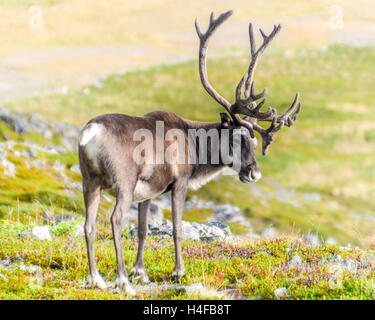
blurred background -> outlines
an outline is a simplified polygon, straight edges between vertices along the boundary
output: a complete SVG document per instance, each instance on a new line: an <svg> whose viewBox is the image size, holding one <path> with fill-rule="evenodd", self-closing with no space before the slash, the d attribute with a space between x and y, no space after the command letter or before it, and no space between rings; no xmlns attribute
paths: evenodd
<svg viewBox="0 0 375 320"><path fill-rule="evenodd" d="M267 102L281 113L291 104L296 90L300 92L303 109L296 125L279 133L267 157L257 156L263 176L262 182L252 185L241 184L236 177L224 176L207 185L198 192L188 194L219 205L228 203L238 206L254 232L259 233L269 230L277 234L310 233L324 239L368 247L373 245L372 238L375 222L375 89L375 2L370 0L347 1L319 0L312 1L268 0L204 0L136 0L32 0L0 0L0 106L7 110L39 114L50 121L63 122L80 127L97 114L116 112L138 115L157 109L169 110L187 118L203 121L219 121L218 112L223 109L207 95L200 83L197 64L198 42L193 20L199 16L202 28L206 27L212 9L218 14L233 9L235 14L217 31L210 44L208 73L213 86L231 102L234 98L234 89L249 64L249 46L247 28L249 21L267 32L271 31L274 24L282 23L282 30L262 58L255 76L258 91L268 87ZM3 111L0 142L9 156L3 162L4 173L0 178L0 215L18 214L26 218L46 211L84 213L81 193L78 189L66 194L66 178L79 184L80 174L71 170L78 164L75 150L53 154L40 150L33 157L47 165L29 165L24 147L12 151L6 141L31 141L45 147L62 143L63 132L53 134L17 132ZM185 219L204 221L212 214L211 208L185 213ZM63 164L62 175L51 178L50 170L56 170L56 163ZM243 225L233 223L232 228L239 234L248 232ZM16 172L6 175L5 161L12 162ZM102 212L109 212L110 206L103 206Z"/></svg>

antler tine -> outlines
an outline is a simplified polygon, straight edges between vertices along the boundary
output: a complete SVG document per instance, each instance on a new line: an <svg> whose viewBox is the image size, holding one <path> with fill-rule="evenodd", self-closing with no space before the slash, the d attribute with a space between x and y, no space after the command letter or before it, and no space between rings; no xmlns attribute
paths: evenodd
<svg viewBox="0 0 375 320"><path fill-rule="evenodd" d="M241 79L236 88L236 100L235 104L231 106L231 109L234 113L237 112L256 118L259 120L263 119L267 119L275 115L275 109L270 108L265 112L260 112L260 107L265 103L256 104L255 101L265 96L267 92L267 87L261 93L257 94L254 92L255 84L253 79L257 63L260 57L275 36L281 29L281 25L275 26L271 33L267 36L260 28L260 32L263 38L263 43L257 50L256 47L252 24L250 21L249 26L249 36L251 57L251 61L248 69L245 75ZM244 95L245 99L241 99L241 91L244 85Z"/></svg>
<svg viewBox="0 0 375 320"><path fill-rule="evenodd" d="M284 121L286 126L290 127L291 126L292 126L297 118L299 113L301 109L301 104L299 101L299 92L297 92L293 101L291 105L284 113L284 114L279 117L278 118L278 122ZM294 112L291 117L290 115L294 110Z"/></svg>
<svg viewBox="0 0 375 320"><path fill-rule="evenodd" d="M255 94L254 92L255 84L255 80L252 80L250 84L250 96L254 99L252 100L257 100L264 97L267 94L268 90L267 88L264 88L262 92L258 94ZM245 91L245 92L249 90L246 86Z"/></svg>
<svg viewBox="0 0 375 320"><path fill-rule="evenodd" d="M301 104L299 101L299 93L297 92L291 106L285 111L283 115L279 116L278 117L276 113L272 116L266 119L257 119L264 121L272 121L270 127L267 129L265 129L255 123L252 124L253 129L260 133L262 137L262 151L263 155L266 155L269 147L272 142L273 142L275 133L282 129L284 125L288 127L292 126L296 120L301 110ZM264 100L263 100L257 105L259 106ZM276 126L276 123L280 124Z"/></svg>
<svg viewBox="0 0 375 320"><path fill-rule="evenodd" d="M279 125L276 126L277 120L277 116L274 116L274 117L271 124L269 128L265 129L255 123L252 124L254 130L256 130L261 135L262 139L262 153L265 157L267 154L269 147L274 140L274 137L275 133L282 129L284 125L284 121L281 121Z"/></svg>
<svg viewBox="0 0 375 320"><path fill-rule="evenodd" d="M255 40L252 27L252 22L249 25L249 35L251 51L251 62L248 69L247 74L248 74L247 79L245 86L245 97L249 97L250 93L251 82L253 82L254 73L259 59L262 54L271 42L276 35L281 29L281 25L275 25L271 33L267 36L261 28L259 30L263 38L263 42L261 46L255 51Z"/></svg>
<svg viewBox="0 0 375 320"><path fill-rule="evenodd" d="M299 92L297 92L293 101L291 105L282 115L278 116L277 117L276 121L279 123L283 121L285 125L289 127L293 125L297 118L301 110L301 104L299 101ZM274 116L269 116L271 117L266 117L262 119L258 117L258 120L263 121L273 121Z"/></svg>
<svg viewBox="0 0 375 320"><path fill-rule="evenodd" d="M205 89L210 95L213 98L225 108L229 114L233 117L232 113L230 109L231 104L214 89L210 83L208 79L207 70L207 58L208 42L210 38L218 26L219 26L225 21L233 14L232 10L222 13L216 20L214 11L211 13L208 27L205 33L202 32L200 27L198 17L195 21L195 25L198 36L200 40L199 59L199 68L200 76L202 84Z"/></svg>

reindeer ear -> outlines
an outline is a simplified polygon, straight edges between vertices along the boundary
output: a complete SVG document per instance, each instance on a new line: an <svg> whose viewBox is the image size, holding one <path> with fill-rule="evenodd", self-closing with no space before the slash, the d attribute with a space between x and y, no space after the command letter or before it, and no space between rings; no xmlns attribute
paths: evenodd
<svg viewBox="0 0 375 320"><path fill-rule="evenodd" d="M229 128L231 120L231 119L227 113L225 112L220 112L221 122L223 128Z"/></svg>

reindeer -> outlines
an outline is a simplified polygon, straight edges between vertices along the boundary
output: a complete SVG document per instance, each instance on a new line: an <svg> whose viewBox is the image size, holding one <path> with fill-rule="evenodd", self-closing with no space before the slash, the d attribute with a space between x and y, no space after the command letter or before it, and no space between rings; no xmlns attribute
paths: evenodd
<svg viewBox="0 0 375 320"><path fill-rule="evenodd" d="M209 39L217 28L232 15L233 11L228 11L215 19L214 13L211 14L207 32L202 32L197 18L194 24L200 41L199 56L199 71L202 84L205 89L214 100L224 107L225 111L220 113L221 121L212 123L200 122L184 119L173 113L157 110L140 117L118 114L104 114L90 120L81 131L79 139L79 159L83 182L83 192L86 209L85 232L90 273L88 279L89 286L105 289L106 284L96 267L93 244L96 230L95 226L101 191L103 189L112 189L116 197L116 203L111 219L117 262L117 278L115 284L118 289L130 293L134 293L125 270L121 235L126 217L132 202L138 202L138 249L136 261L129 275L145 283L149 282L144 266L143 254L146 237L148 231L147 214L151 199L166 192L171 192L172 206L173 234L175 249L175 266L171 278L178 281L185 273L181 244L182 233L181 222L186 194L189 188L196 189L218 175L227 167L231 167L234 158L240 159L240 165L236 173L243 183L255 182L262 177L254 152L258 142L253 131L258 132L262 139L262 153L266 156L269 145L273 142L275 133L285 126L292 126L301 110L298 92L291 106L282 115L278 115L276 110L270 107L264 113L260 109L265 103L266 88L259 94L254 93L254 73L260 57L282 27L276 24L269 36L259 29L264 41L257 50L251 22L249 26L249 33L251 60L247 71L241 79L235 90L235 101L232 105L211 86L207 74L207 52ZM184 138L188 141L188 132L192 129L218 132L219 141L224 140L222 130L227 130L231 137L237 136L241 147L239 153L235 154L234 144L229 144L229 162L221 160L217 163L155 163L137 162L134 158L134 152L140 142L133 138L136 131L145 129L157 136L157 122L162 122L165 130L178 130L183 133ZM197 145L204 148L210 160L215 152L224 153L220 143L214 147L209 141L203 142L198 139L194 150L198 150ZM157 143L153 143L151 147L153 154L159 153ZM271 122L268 128L261 127L257 121ZM163 150L171 145L171 141L164 141ZM186 150L176 149L177 153L186 154Z"/></svg>

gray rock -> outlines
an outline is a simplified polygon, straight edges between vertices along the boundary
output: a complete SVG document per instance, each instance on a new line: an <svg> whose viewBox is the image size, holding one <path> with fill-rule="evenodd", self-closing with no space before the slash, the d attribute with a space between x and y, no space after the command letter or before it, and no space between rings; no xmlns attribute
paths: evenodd
<svg viewBox="0 0 375 320"><path fill-rule="evenodd" d="M324 258L318 261L320 262L317 263L321 264L324 264L330 262L339 262L343 260L341 256L342 255L335 255L333 256L328 258Z"/></svg>
<svg viewBox="0 0 375 320"><path fill-rule="evenodd" d="M23 271L31 274L35 273L40 272L42 271L41 267L37 265L26 265L22 263L18 265L19 269Z"/></svg>
<svg viewBox="0 0 375 320"><path fill-rule="evenodd" d="M276 231L273 227L269 227L267 228L261 233L261 237L264 238L273 238L277 236L277 232Z"/></svg>
<svg viewBox="0 0 375 320"><path fill-rule="evenodd" d="M55 217L53 213L49 210L45 210L42 214L44 222L45 223L55 223Z"/></svg>
<svg viewBox="0 0 375 320"><path fill-rule="evenodd" d="M321 196L317 193L304 193L302 194L305 199L305 200L317 202L321 201Z"/></svg>
<svg viewBox="0 0 375 320"><path fill-rule="evenodd" d="M85 236L84 225L84 223L79 223L81 224L78 224L74 234L74 237L81 238Z"/></svg>
<svg viewBox="0 0 375 320"><path fill-rule="evenodd" d="M71 166L70 169L72 172L79 174L81 174L80 168L79 165L75 164Z"/></svg>
<svg viewBox="0 0 375 320"><path fill-rule="evenodd" d="M187 239L196 240L206 241L210 242L214 240L221 240L229 238L231 235L230 229L226 226L222 224L215 225L215 223L205 224L200 224L195 222L189 223L191 222L182 221L182 226L183 238ZM164 236L173 237L173 228L172 223L168 220L163 222L155 220L148 223L148 235L155 236ZM127 237L133 237L137 236L138 231L138 227L134 226L130 231ZM233 241L237 240L233 236Z"/></svg>
<svg viewBox="0 0 375 320"><path fill-rule="evenodd" d="M148 215L149 221L163 221L164 217L164 215L162 209L156 204L151 202L149 209Z"/></svg>
<svg viewBox="0 0 375 320"><path fill-rule="evenodd" d="M325 242L326 244L334 246L335 245L337 245L337 243L336 239L332 238L334 237L330 237L326 239Z"/></svg>
<svg viewBox="0 0 375 320"><path fill-rule="evenodd" d="M190 224L186 224L185 227L183 224L182 233L183 238L188 239L194 240L198 240L200 239L200 235L199 231Z"/></svg>
<svg viewBox="0 0 375 320"><path fill-rule="evenodd" d="M318 236L313 234L308 234L310 235L304 235L303 237L303 241L307 243L313 247L317 247L320 246L321 243Z"/></svg>
<svg viewBox="0 0 375 320"><path fill-rule="evenodd" d="M222 222L238 222L238 220L242 220L244 216L242 216L239 208L235 206L228 204L222 204L224 205L219 205L214 208L214 217L217 221Z"/></svg>
<svg viewBox="0 0 375 320"><path fill-rule="evenodd" d="M357 264L354 260L350 259L344 259L344 260L337 262L328 263L327 265L329 269L330 270L335 272L346 271L350 272L351 273L355 273L357 270Z"/></svg>
<svg viewBox="0 0 375 320"><path fill-rule="evenodd" d="M21 153L25 156L31 158L36 158L38 154L38 153L35 149L31 148L29 148L25 150Z"/></svg>
<svg viewBox="0 0 375 320"><path fill-rule="evenodd" d="M171 197L170 193L166 193L156 197L156 199L152 202L162 209L166 209L170 210L171 208Z"/></svg>
<svg viewBox="0 0 375 320"><path fill-rule="evenodd" d="M214 221L212 222L210 222L205 225L210 226L214 226L220 228L222 231L223 229L224 234L229 236L230 235L232 234L229 227L226 225L220 222Z"/></svg>
<svg viewBox="0 0 375 320"><path fill-rule="evenodd" d="M204 289L204 287L202 283L194 283L189 285L176 287L176 290L179 291L184 291L189 294L192 295L199 295Z"/></svg>
<svg viewBox="0 0 375 320"><path fill-rule="evenodd" d="M360 255L358 264L360 268L368 268L375 269L375 255L371 254L369 255L361 256Z"/></svg>
<svg viewBox="0 0 375 320"><path fill-rule="evenodd" d="M11 264L11 261L9 257L5 257L7 258L0 260L0 269L8 269Z"/></svg>
<svg viewBox="0 0 375 320"><path fill-rule="evenodd" d="M280 299L291 297L290 293L288 292L287 288L283 287L279 287L281 288L278 288L274 290L274 294L275 298L279 300Z"/></svg>
<svg viewBox="0 0 375 320"><path fill-rule="evenodd" d="M52 237L48 226L35 226L31 231L31 235L36 238L40 240L45 240L52 241Z"/></svg>
<svg viewBox="0 0 375 320"><path fill-rule="evenodd" d="M73 214L57 214L55 218L56 225L57 224L59 224L61 222L71 222L77 219L76 218Z"/></svg>
<svg viewBox="0 0 375 320"><path fill-rule="evenodd" d="M303 264L303 260L302 259L299 255L295 255L288 263L289 266L291 267L295 267L299 266Z"/></svg>
<svg viewBox="0 0 375 320"><path fill-rule="evenodd" d="M207 202L200 199L195 195L191 198L191 199L185 202L185 210L199 209L204 208L213 208L215 207L213 202Z"/></svg>
<svg viewBox="0 0 375 320"><path fill-rule="evenodd" d="M11 162L8 159L7 161L6 153L4 150L0 149L0 167L1 165L4 169L4 173L3 173L5 176L14 177L16 173L15 165Z"/></svg>

